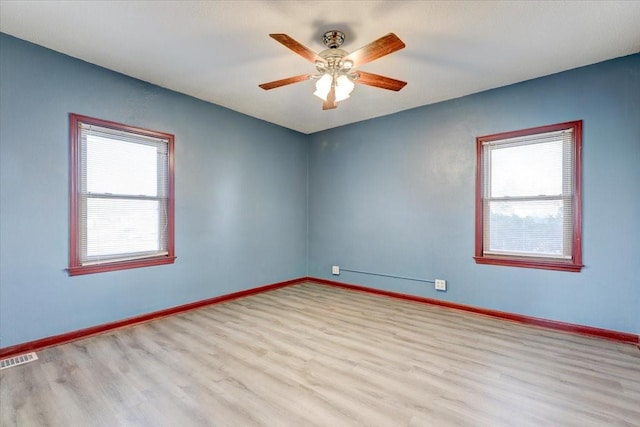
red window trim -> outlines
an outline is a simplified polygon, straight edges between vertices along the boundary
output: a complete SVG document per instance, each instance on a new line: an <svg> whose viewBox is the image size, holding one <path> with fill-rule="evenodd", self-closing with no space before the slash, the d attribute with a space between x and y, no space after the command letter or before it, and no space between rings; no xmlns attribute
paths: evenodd
<svg viewBox="0 0 640 427"><path fill-rule="evenodd" d="M475 263L482 264L554 270L574 272L580 272L583 266L582 261L582 120L568 122L531 128L478 137L476 139L476 191L475 234ZM485 255L483 246L484 242L483 235L483 198L482 177L483 167L482 144L486 142L534 134L557 131L567 129L573 129L575 141L574 160L574 167L573 232L573 257L569 260L565 260L528 257Z"/></svg>
<svg viewBox="0 0 640 427"><path fill-rule="evenodd" d="M68 273L71 276L135 268L174 263L176 258L174 249L175 245L174 227L175 219L174 154L174 135L82 115L70 113L70 232L70 252ZM164 138L168 140L169 184L168 193L168 218L167 222L168 240L168 251L167 255L132 260L108 262L100 264L82 265L80 261L79 246L79 183L80 176L79 165L79 154L80 140L79 123L90 124L153 137Z"/></svg>

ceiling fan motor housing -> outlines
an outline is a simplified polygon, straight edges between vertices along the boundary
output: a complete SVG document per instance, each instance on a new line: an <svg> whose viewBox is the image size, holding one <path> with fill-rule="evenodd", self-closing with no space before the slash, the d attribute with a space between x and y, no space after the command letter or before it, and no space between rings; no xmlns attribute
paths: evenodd
<svg viewBox="0 0 640 427"><path fill-rule="evenodd" d="M331 48L323 51L318 54L321 57L327 62L323 64L320 60L316 62L316 67L320 72L333 71L339 71L344 68L343 58L348 55L348 52L338 48ZM347 64L347 66L349 69L351 64Z"/></svg>

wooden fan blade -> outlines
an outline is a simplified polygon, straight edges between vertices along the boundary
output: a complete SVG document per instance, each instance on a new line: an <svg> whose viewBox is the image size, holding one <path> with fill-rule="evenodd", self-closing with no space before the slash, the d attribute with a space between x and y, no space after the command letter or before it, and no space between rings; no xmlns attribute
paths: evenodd
<svg viewBox="0 0 640 427"><path fill-rule="evenodd" d="M296 53L314 64L317 61L325 62L324 59L317 54L287 35L285 34L269 34L269 36Z"/></svg>
<svg viewBox="0 0 640 427"><path fill-rule="evenodd" d="M376 40L353 52L343 58L343 61L352 61L354 67L358 67L381 57L392 53L405 47L405 45L394 33L390 33Z"/></svg>
<svg viewBox="0 0 640 427"><path fill-rule="evenodd" d="M397 91L401 90L407 83L406 82L375 74L362 71L357 71L359 77L353 82L376 87L390 90Z"/></svg>
<svg viewBox="0 0 640 427"><path fill-rule="evenodd" d="M302 81L309 79L313 74L304 74L279 80L261 84L258 86L265 90L269 90L275 88Z"/></svg>
<svg viewBox="0 0 640 427"><path fill-rule="evenodd" d="M323 104L323 110L333 109L337 107L337 104L335 94L335 86L332 86L328 95L327 94L327 99Z"/></svg>

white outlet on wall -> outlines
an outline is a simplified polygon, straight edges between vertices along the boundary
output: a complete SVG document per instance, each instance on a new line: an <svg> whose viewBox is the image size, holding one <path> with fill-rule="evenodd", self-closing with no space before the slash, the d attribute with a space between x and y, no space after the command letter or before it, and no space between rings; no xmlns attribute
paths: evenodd
<svg viewBox="0 0 640 427"><path fill-rule="evenodd" d="M332 274L335 275L339 275L340 273L340 268L341 267L333 265L335 266L332 266Z"/></svg>
<svg viewBox="0 0 640 427"><path fill-rule="evenodd" d="M435 289L439 291L446 291L446 280L440 279L436 279L435 282Z"/></svg>

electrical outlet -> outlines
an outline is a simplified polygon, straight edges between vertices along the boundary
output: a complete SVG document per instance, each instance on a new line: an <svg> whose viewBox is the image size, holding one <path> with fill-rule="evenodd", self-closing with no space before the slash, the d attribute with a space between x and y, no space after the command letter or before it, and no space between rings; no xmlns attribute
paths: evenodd
<svg viewBox="0 0 640 427"><path fill-rule="evenodd" d="M436 279L435 282L435 289L439 291L446 291L446 280L440 279Z"/></svg>
<svg viewBox="0 0 640 427"><path fill-rule="evenodd" d="M340 273L340 268L341 267L333 265L335 266L332 266L332 274L335 275L339 275Z"/></svg>

